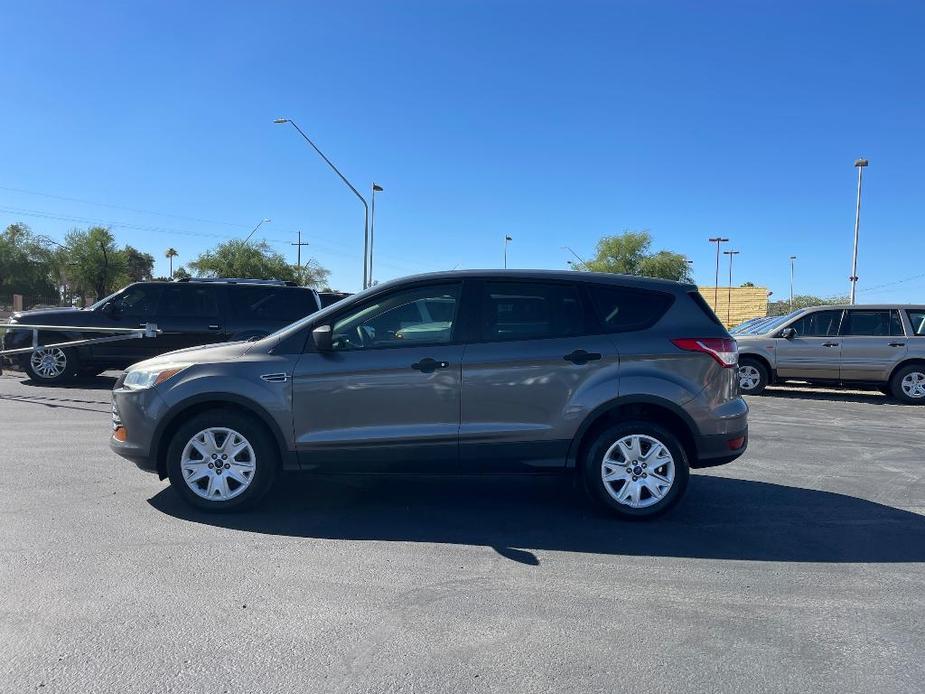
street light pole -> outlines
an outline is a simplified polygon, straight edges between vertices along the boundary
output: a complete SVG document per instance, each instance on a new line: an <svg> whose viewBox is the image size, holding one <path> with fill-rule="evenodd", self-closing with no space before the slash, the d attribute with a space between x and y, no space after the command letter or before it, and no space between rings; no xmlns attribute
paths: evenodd
<svg viewBox="0 0 925 694"><path fill-rule="evenodd" d="M376 192L381 192L385 189L374 182L372 183L370 224L369 235L369 253L368 266L369 264L368 277L369 285L373 285L373 257L374 235L375 204Z"/></svg>
<svg viewBox="0 0 925 694"><path fill-rule="evenodd" d="M265 223L269 223L272 221L268 218L265 218L260 221L248 235L244 240L244 244L246 245L250 239L259 228Z"/></svg>
<svg viewBox="0 0 925 694"><path fill-rule="evenodd" d="M738 251L730 250L728 251L723 251L723 253L729 256L729 281L727 299L727 324L731 323L731 295L733 271L733 257L741 252Z"/></svg>
<svg viewBox="0 0 925 694"><path fill-rule="evenodd" d="M589 269L588 263L577 254L571 247L567 246L560 247L564 250L567 250L581 263L585 270Z"/></svg>
<svg viewBox="0 0 925 694"><path fill-rule="evenodd" d="M273 121L276 124L283 124L288 123L294 127L297 131L338 176L356 196L360 200L364 207L364 241L363 274L363 288L368 288L369 248L369 207L367 201L359 192L303 131L299 127L293 120L284 118L278 118Z"/></svg>
<svg viewBox="0 0 925 694"><path fill-rule="evenodd" d="M790 311L792 312L794 309L794 293L793 289L794 273L794 262L797 257L795 256L790 256Z"/></svg>
<svg viewBox="0 0 925 694"><path fill-rule="evenodd" d="M859 219L861 203L862 177L863 168L867 167L869 164L868 160L860 158L853 162L858 171L856 214L856 218L854 230L854 236L852 260L851 282L850 297L850 304L854 306L856 297L857 269L858 244L859 236Z"/></svg>
<svg viewBox="0 0 925 694"><path fill-rule="evenodd" d="M716 243L716 261L715 272L714 295L714 303L713 307L714 311L718 308L717 301L718 303L718 282L719 274L720 252L720 244L730 240L727 238L716 236L707 240L712 243Z"/></svg>
<svg viewBox="0 0 925 694"><path fill-rule="evenodd" d="M504 268L507 269L507 256L508 242L512 241L512 237L508 235L505 235L504 244Z"/></svg>

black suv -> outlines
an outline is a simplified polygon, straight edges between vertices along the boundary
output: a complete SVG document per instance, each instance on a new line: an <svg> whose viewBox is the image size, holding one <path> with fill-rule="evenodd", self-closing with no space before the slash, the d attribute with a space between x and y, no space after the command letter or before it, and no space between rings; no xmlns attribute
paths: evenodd
<svg viewBox="0 0 925 694"><path fill-rule="evenodd" d="M74 330L44 331L39 334L39 344L102 337L97 333L81 333L79 327L137 328L153 322L163 332L155 338L117 340L68 348L39 349L18 357L19 364L32 380L44 383L60 382L79 374L94 375L108 369L121 369L139 361L182 348L239 340L261 338L320 309L321 303L315 290L283 282L240 279L193 279L174 282L146 282L132 284L85 309L60 308L18 312L11 317L10 323L64 326L75 326ZM4 348L12 349L31 346L31 331L8 330L4 339Z"/></svg>

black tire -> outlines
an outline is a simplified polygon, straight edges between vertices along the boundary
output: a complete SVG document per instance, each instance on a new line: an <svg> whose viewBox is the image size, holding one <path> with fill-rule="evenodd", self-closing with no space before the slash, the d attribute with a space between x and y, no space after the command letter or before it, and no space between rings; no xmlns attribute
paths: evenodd
<svg viewBox="0 0 925 694"><path fill-rule="evenodd" d="M925 405L925 390L921 384L907 392L904 388L904 381L908 377L914 383L922 384L922 379L925 378L925 364L915 363L902 367L896 371L890 381L890 389L893 396L898 400L906 404L917 405Z"/></svg>
<svg viewBox="0 0 925 694"><path fill-rule="evenodd" d="M53 350L40 349L33 353L29 353L24 356L21 362L22 367L30 381L37 384L48 385L58 385L72 380L80 371L79 359L74 349L63 349L57 348ZM48 371L40 367L37 371L34 360L41 360L46 354L55 364L55 373L50 376ZM59 372L57 365L63 357L63 361Z"/></svg>
<svg viewBox="0 0 925 694"><path fill-rule="evenodd" d="M759 395L763 393L769 383L770 377L767 367L760 360L748 357L740 358L736 376L739 382L739 390L742 395ZM743 378L742 369L747 369L747 373L751 378ZM756 384L750 387L745 386L752 383Z"/></svg>
<svg viewBox="0 0 925 694"><path fill-rule="evenodd" d="M587 492L598 505L613 514L628 519L643 519L655 517L669 510L683 497L689 480L689 463L683 447L674 433L662 425L643 421L630 421L608 427L597 434L587 449L582 465L582 474ZM636 463L631 472L638 473L634 478L629 472L625 477L609 482L604 480L605 468L603 463L605 454L623 438L636 435L653 439L667 449L674 467L674 475L670 486L659 500L652 502L654 494L648 489L638 491L639 502L649 504L639 508L617 500L624 488L623 484L634 484L645 485L642 475L648 475L648 467L643 470L641 461ZM645 441L640 444L640 452L644 455L651 450L651 443ZM651 469L661 475L667 477L666 465L659 465ZM608 466L612 471L623 466ZM644 443L649 443L650 448L644 448Z"/></svg>
<svg viewBox="0 0 925 694"><path fill-rule="evenodd" d="M234 410L217 408L200 413L181 426L172 437L168 447L166 465L169 479L174 490L185 501L198 509L210 512L226 512L242 510L257 504L272 486L279 470L279 453L275 440L260 421ZM187 482L181 469L181 458L186 447L196 435L211 428L222 428L231 430L243 437L252 449L254 468L243 491L236 491L241 484L229 473L230 467L220 473L207 467L211 460L208 456L202 459L206 466L202 471L208 477L201 478L196 484L206 495L209 476L217 479L217 487L223 482L217 474L226 474L225 488L235 495L225 500L205 498L196 493ZM249 452L245 452L240 455L251 457ZM232 461L226 460L225 464L230 466Z"/></svg>

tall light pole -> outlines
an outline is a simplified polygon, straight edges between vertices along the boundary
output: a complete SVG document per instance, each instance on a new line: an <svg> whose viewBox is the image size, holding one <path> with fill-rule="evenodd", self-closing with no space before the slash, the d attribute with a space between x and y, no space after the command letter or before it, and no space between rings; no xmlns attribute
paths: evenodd
<svg viewBox="0 0 925 694"><path fill-rule="evenodd" d="M731 322L731 295L733 271L733 257L741 252L737 251L729 250L727 251L723 251L724 254L729 256L729 281L727 299L727 324Z"/></svg>
<svg viewBox="0 0 925 694"><path fill-rule="evenodd" d="M375 206L376 192L383 192L383 187L373 182L371 188L371 208L369 237L368 279L370 287L373 283L373 256Z"/></svg>
<svg viewBox="0 0 925 694"><path fill-rule="evenodd" d="M246 245L250 239L259 228L265 223L270 223L272 219L265 218L260 221L248 235L244 240L244 244Z"/></svg>
<svg viewBox="0 0 925 694"><path fill-rule="evenodd" d="M507 269L507 254L508 244L513 238L509 235L505 235L504 240L504 268Z"/></svg>
<svg viewBox="0 0 925 694"><path fill-rule="evenodd" d="M867 167L869 164L868 160L860 158L853 162L858 171L856 214L856 218L854 230L854 236L852 262L850 297L850 304L854 306L856 295L856 284L858 279L857 272L857 263L859 232L859 220L861 203L862 175L863 168Z"/></svg>
<svg viewBox="0 0 925 694"><path fill-rule="evenodd" d="M588 263L575 252L571 247L567 246L561 246L561 249L569 251L581 264L585 270L589 269ZM568 261L570 265L575 265L570 261Z"/></svg>
<svg viewBox="0 0 925 694"><path fill-rule="evenodd" d="M714 311L718 308L717 301L718 303L718 282L719 274L720 252L720 244L730 241L728 238L721 237L717 237L709 238L708 241L712 243L716 243L716 258L714 292L714 303L713 307Z"/></svg>
<svg viewBox="0 0 925 694"><path fill-rule="evenodd" d="M369 207L367 201L360 193L302 130L293 120L285 118L278 118L273 121L276 124L283 124L288 123L294 127L297 131L338 176L356 196L360 200L364 207L364 242L363 265L363 289L369 286L368 278L369 260Z"/></svg>
<svg viewBox="0 0 925 694"><path fill-rule="evenodd" d="M794 292L793 288L794 278L794 262L797 257L795 256L789 256L790 264L790 311L792 312L794 309Z"/></svg>

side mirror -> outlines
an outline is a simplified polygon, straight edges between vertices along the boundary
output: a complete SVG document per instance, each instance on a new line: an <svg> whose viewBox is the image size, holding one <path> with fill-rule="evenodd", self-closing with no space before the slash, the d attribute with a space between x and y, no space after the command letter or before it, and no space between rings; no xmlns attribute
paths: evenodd
<svg viewBox="0 0 925 694"><path fill-rule="evenodd" d="M318 351L323 352L332 351L333 347L332 342L332 325L322 325L312 329L312 337L315 345Z"/></svg>
<svg viewBox="0 0 925 694"><path fill-rule="evenodd" d="M114 301L110 301L103 305L101 310L105 314L112 317L118 317L119 310L117 305Z"/></svg>
<svg viewBox="0 0 925 694"><path fill-rule="evenodd" d="M796 335L796 331L792 328L784 328L778 335L783 338L788 340L793 339Z"/></svg>

